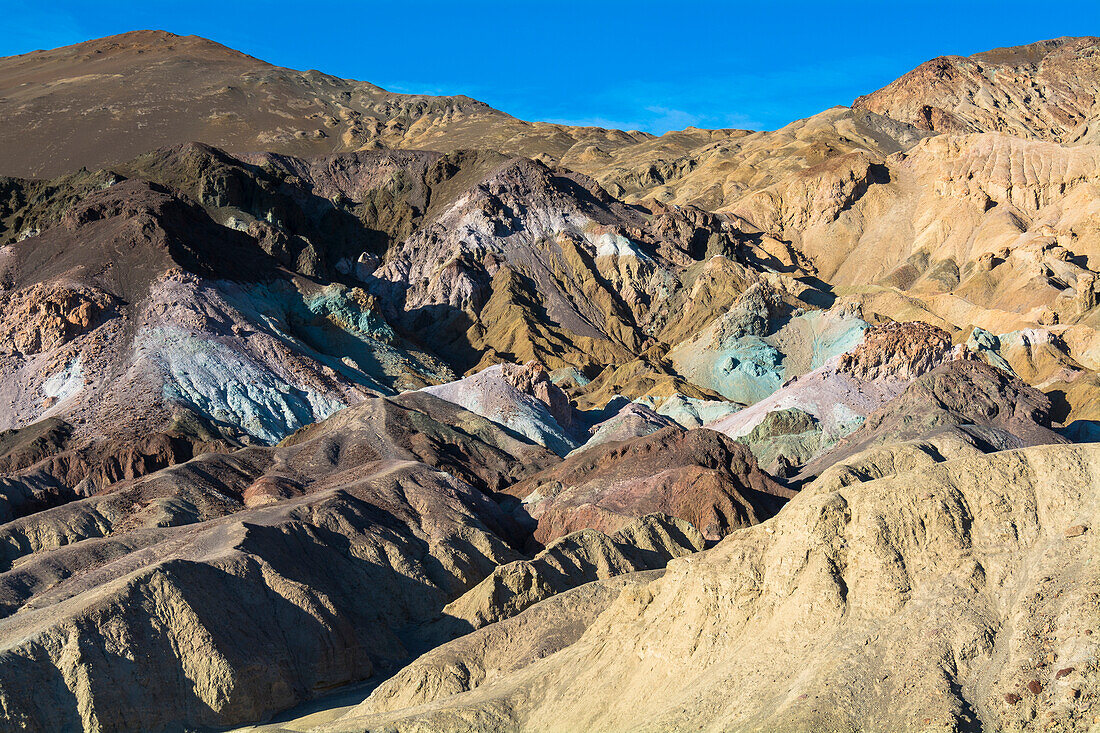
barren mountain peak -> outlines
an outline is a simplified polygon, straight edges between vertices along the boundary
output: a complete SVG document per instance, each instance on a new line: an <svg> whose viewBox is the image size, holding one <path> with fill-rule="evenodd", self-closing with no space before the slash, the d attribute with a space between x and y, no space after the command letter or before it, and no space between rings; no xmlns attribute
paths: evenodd
<svg viewBox="0 0 1100 733"><path fill-rule="evenodd" d="M853 107L873 111L930 131L975 132L993 131L1059 142L1071 142L1076 139L1079 127L1093 119L1100 81L1099 38L1087 37L1067 37L1015 47L994 49L967 57L945 56L930 60L882 89L854 100Z"/></svg>

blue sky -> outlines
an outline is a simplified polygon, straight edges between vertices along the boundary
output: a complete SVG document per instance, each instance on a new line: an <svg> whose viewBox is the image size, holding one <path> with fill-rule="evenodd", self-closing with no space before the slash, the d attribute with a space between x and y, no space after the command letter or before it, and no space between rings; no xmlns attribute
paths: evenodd
<svg viewBox="0 0 1100 733"><path fill-rule="evenodd" d="M397 1L393 2L233 2L118 2L31 2L0 0L0 55L11 55L141 28L201 35L279 65L367 80L393 91L468 95L522 118L662 132L687 126L772 129L880 87L925 60L941 54L963 54L1065 35L1100 35L1100 2L846 2L601 2L478 2Z"/></svg>

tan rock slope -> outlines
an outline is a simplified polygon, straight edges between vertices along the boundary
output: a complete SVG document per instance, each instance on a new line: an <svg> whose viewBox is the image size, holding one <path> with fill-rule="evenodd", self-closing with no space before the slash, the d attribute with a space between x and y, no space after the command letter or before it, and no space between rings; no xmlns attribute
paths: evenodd
<svg viewBox="0 0 1100 733"><path fill-rule="evenodd" d="M113 517L98 518L103 507L62 507L69 517L44 512L20 534L13 526L5 531L8 546L28 535L35 553L4 574L3 662L0 673L4 727L37 730L146 730L177 726L222 726L257 719L333 686L361 679L409 654L396 632L409 624L430 619L445 602L514 554L476 515L496 507L463 484L412 462L388 462L303 495L250 509L210 491L207 500L239 512L195 525L193 496L149 497L148 511L126 526L87 530L75 522L110 524ZM49 535L30 536L32 530L42 532L55 521L65 545L51 548ZM361 604L363 588L371 588L372 603ZM462 545L447 546L461 530Z"/></svg>
<svg viewBox="0 0 1100 733"><path fill-rule="evenodd" d="M560 648L537 660L510 641L511 627L487 627L454 644L477 669L515 666L507 676L476 675L462 684L432 685L451 652L444 646L378 688L361 706L326 730L578 730L682 730L714 727L737 731L1030 729L1050 721L1060 730L1090 731L1100 705L1096 680L1099 577L1092 567L1100 508L1100 449L1089 446L1046 446L959 460L830 491L808 488L770 522L735 533L706 553L673 561L661 579L609 589L616 599L602 611L577 620L588 628L571 632ZM558 629L561 610L551 602L534 606L511 621L528 629ZM600 594L599 584L573 592Z"/></svg>
<svg viewBox="0 0 1100 733"><path fill-rule="evenodd" d="M1051 39L1019 47L995 49L968 57L946 56L930 60L880 90L858 98L852 108L868 110L926 130L940 132L998 132L1024 138L1034 138L1064 143L1076 142L1100 111L1096 107L1100 86L1099 38L1091 37Z"/></svg>
<svg viewBox="0 0 1100 733"><path fill-rule="evenodd" d="M465 628L478 628L510 618L537 602L585 584L626 574L663 568L669 560L699 551L704 548L704 538L691 523L659 514L650 514L627 524L612 535L588 528L558 538L529 560L519 560L499 566L486 579L443 609L445 619L459 620Z"/></svg>

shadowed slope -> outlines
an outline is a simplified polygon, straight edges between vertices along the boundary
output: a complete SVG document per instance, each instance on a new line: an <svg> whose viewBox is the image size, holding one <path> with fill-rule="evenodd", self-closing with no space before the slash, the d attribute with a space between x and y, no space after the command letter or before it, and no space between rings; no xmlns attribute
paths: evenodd
<svg viewBox="0 0 1100 733"><path fill-rule="evenodd" d="M437 618L444 605L487 576L496 565L519 558L520 530L484 492L556 460L548 451L516 438L478 416L419 392L400 397L369 400L295 434L281 446L207 455L136 480L123 482L100 494L0 525L0 695L6 724L44 730L73 727L137 730L236 724L260 718L340 684L362 679L397 664L410 654L408 630Z"/></svg>

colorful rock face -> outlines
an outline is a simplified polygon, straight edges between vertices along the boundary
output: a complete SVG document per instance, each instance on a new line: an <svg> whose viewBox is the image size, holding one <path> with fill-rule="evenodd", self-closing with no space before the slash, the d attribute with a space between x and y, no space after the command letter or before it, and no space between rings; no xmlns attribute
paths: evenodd
<svg viewBox="0 0 1100 733"><path fill-rule="evenodd" d="M745 291L730 310L716 320L690 343L679 345L669 352L669 357L679 372L697 384L712 389L728 399L743 404L753 404L771 395L787 382L817 368L860 343L863 331L869 325L848 310L801 313L781 301L764 285L758 284Z"/></svg>
<svg viewBox="0 0 1100 733"><path fill-rule="evenodd" d="M759 469L751 453L741 445L706 428L686 431L678 427L666 427L654 433L622 441L604 443L574 454L561 463L506 490L523 501L514 514L535 520L534 541L544 545L575 530L593 528L615 533L633 519L656 511L691 522L707 540L715 541L738 528L754 524L771 517L792 493Z"/></svg>
<svg viewBox="0 0 1100 733"><path fill-rule="evenodd" d="M399 96L367 83L275 67L203 39L146 31L0 60L0 174L50 178L0 178L0 729L174 731L263 724L302 730L1086 730L1099 716L1096 553L1100 457L1083 442L1100 437L1100 164L1096 39L1079 37L932 61L875 93L770 132L689 129L662 135L521 121L466 97Z"/></svg>
<svg viewBox="0 0 1100 733"><path fill-rule="evenodd" d="M500 364L461 380L423 389L426 393L447 400L497 423L562 456L579 445L574 435L574 409L562 391L550 381L548 374L539 364L533 362L521 367L510 364Z"/></svg>

